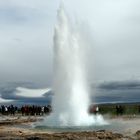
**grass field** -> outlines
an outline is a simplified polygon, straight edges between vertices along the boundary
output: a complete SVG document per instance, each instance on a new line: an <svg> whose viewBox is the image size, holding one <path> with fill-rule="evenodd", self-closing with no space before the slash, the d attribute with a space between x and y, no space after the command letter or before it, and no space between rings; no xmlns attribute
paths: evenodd
<svg viewBox="0 0 140 140"><path fill-rule="evenodd" d="M118 106L118 105L122 107L123 111L122 112L123 115L133 115L131 114L135 115L133 114L138 115L140 115L140 103L134 103L130 104L129 102L129 104L123 103L125 104L121 103L123 104L104 104L98 105L99 107L99 112L102 114L104 114L117 115L117 111L116 106Z"/></svg>

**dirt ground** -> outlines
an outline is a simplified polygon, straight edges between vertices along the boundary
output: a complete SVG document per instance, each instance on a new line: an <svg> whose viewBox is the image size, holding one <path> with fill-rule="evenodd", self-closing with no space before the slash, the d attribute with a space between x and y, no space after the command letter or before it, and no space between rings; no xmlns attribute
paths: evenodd
<svg viewBox="0 0 140 140"><path fill-rule="evenodd" d="M95 131L71 132L63 132L59 133L53 132L39 131L31 129L30 125L34 122L38 121L42 119L41 117L24 117L18 116L14 117L8 116L0 116L0 140L140 140L140 117L134 116L130 116L116 117L111 119L110 122L118 122L123 124L127 126L127 127L122 130L122 133L115 132L112 130L113 131L104 130ZM18 127L17 126L22 124L26 125L26 128Z"/></svg>

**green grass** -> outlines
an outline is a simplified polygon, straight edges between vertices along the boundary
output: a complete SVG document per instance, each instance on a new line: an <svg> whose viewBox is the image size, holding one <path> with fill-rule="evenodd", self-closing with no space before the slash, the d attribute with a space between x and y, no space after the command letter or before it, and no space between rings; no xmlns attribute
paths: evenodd
<svg viewBox="0 0 140 140"><path fill-rule="evenodd" d="M99 105L99 109L101 114L105 114L116 115L117 114L116 111L116 105L121 105L123 109L123 115L132 115L133 114L140 115L140 104L101 104L103 105Z"/></svg>

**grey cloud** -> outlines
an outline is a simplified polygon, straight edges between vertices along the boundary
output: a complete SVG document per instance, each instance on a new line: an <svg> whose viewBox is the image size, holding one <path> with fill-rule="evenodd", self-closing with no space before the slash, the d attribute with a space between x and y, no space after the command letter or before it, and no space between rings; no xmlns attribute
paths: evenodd
<svg viewBox="0 0 140 140"><path fill-rule="evenodd" d="M15 25L19 24L24 25L26 22L30 22L34 24L39 22L42 21L45 16L47 17L49 16L44 13L40 13L42 12L37 9L26 8L16 7L0 7L0 15L1 23L4 22L2 23L6 23L11 26L13 24L17 24Z"/></svg>
<svg viewBox="0 0 140 140"><path fill-rule="evenodd" d="M137 81L140 74L140 67L139 63L140 59L139 50L140 42L139 38L140 34L139 17L140 10L139 9L140 4L139 0L92 0L76 0L78 1L71 0L63 1L67 11L72 21L77 14L78 23L80 18L81 19L89 23L91 30L90 30L92 37L87 42L91 49L87 57L90 69L89 72L90 82L111 81L100 85L97 90L96 97L101 97L97 100L123 100L126 98L135 98L135 96L139 97L139 82L130 79L133 75ZM0 89L3 98L16 98L14 95L15 87L20 86L27 87L27 85L18 85L18 81L31 81L31 83L37 83L37 88L51 86L53 77L52 71L53 55L53 35L54 25L56 22L56 18L57 8L59 4L59 0L54 1L50 0L44 0L40 1L36 0L5 0L0 2L0 43L0 81L3 82L11 81L12 82L17 81L17 85L13 86L8 85ZM124 81L129 78L131 82ZM76 8L78 4L80 7Z"/></svg>
<svg viewBox="0 0 140 140"><path fill-rule="evenodd" d="M1 77L0 81L3 82L8 81L12 82L17 81L31 81L38 82L38 84L43 83L41 84L46 86L51 85L52 71L52 47L53 29L55 17L57 6L52 2L48 0L43 0L42 2L38 2L38 0L33 0L27 1L21 0L20 2L17 0L6 0L0 2L0 31L1 29L0 36L1 40L0 41L0 65L1 69L0 76Z"/></svg>
<svg viewBox="0 0 140 140"><path fill-rule="evenodd" d="M17 99L15 95L16 89L18 87L34 88L38 88L37 87L34 83L26 82L15 82L11 83L10 81L10 83L6 83L0 84L0 93L2 97L2 98L7 99Z"/></svg>
<svg viewBox="0 0 140 140"><path fill-rule="evenodd" d="M17 92L16 89L18 87L22 87L34 89L42 88L40 87L34 83L26 82L18 82L20 83L16 82L18 83L11 83L0 85L0 94L3 99L11 100L15 100L14 101L10 103L6 103L4 104L9 104L13 103L18 105L23 104L50 104L52 99L53 93L54 92L50 91L46 93L45 92L43 97L29 97L31 98L27 97L17 96L16 93Z"/></svg>
<svg viewBox="0 0 140 140"><path fill-rule="evenodd" d="M130 80L132 81L128 80L130 81L113 81L101 83L97 86L92 86L92 88L95 89L96 94L94 94L94 90L92 94L93 94L91 97L93 101L100 102L139 102L140 96L140 81L138 80Z"/></svg>
<svg viewBox="0 0 140 140"><path fill-rule="evenodd" d="M91 101L93 102L100 103L123 102L138 102L140 97L140 81L117 81L115 82L110 82L102 83L98 86L95 87L91 87L93 88L91 91ZM46 93L45 92L43 97L30 97L30 98L18 96L16 94L16 88L20 86L23 87L35 89L39 89L38 85L37 85L33 83L28 83L28 82L26 83L14 83L8 84L4 86L4 85L0 87L0 93L3 99L10 99L14 100L14 104L22 105L23 104L50 104L52 100L54 94L52 90Z"/></svg>
<svg viewBox="0 0 140 140"><path fill-rule="evenodd" d="M103 84L99 85L100 90L101 89L110 90L123 90L134 89L132 90L136 89L140 89L140 81L117 81L115 82L104 82Z"/></svg>

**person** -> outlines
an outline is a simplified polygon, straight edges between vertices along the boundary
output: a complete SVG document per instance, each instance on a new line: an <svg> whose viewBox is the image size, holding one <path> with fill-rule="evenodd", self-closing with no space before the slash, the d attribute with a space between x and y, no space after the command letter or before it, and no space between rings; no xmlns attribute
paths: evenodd
<svg viewBox="0 0 140 140"><path fill-rule="evenodd" d="M96 106L96 114L99 112L99 108L100 107Z"/></svg>
<svg viewBox="0 0 140 140"><path fill-rule="evenodd" d="M118 104L116 107L116 111L117 117L120 113L120 112L119 109L120 111L120 106Z"/></svg>
<svg viewBox="0 0 140 140"><path fill-rule="evenodd" d="M8 109L6 105L4 111L7 116L8 114Z"/></svg>
<svg viewBox="0 0 140 140"><path fill-rule="evenodd" d="M15 109L13 105L10 106L10 111L11 115L15 115Z"/></svg>
<svg viewBox="0 0 140 140"><path fill-rule="evenodd" d="M117 105L116 107L116 111L117 117L119 115L123 115L124 111L124 110L123 106L119 105Z"/></svg>
<svg viewBox="0 0 140 140"><path fill-rule="evenodd" d="M140 104L138 107L138 113L140 113Z"/></svg>
<svg viewBox="0 0 140 140"><path fill-rule="evenodd" d="M5 111L5 106L3 105L2 104L1 109L2 115L4 115Z"/></svg>
<svg viewBox="0 0 140 140"><path fill-rule="evenodd" d="M99 112L99 107L97 106L93 106L92 111L95 115Z"/></svg>
<svg viewBox="0 0 140 140"><path fill-rule="evenodd" d="M44 113L44 106L42 106L41 110L41 114L43 117Z"/></svg>
<svg viewBox="0 0 140 140"><path fill-rule="evenodd" d="M25 111L24 106L22 106L21 109L22 117L24 115Z"/></svg>
<svg viewBox="0 0 140 140"><path fill-rule="evenodd" d="M120 115L123 115L124 111L124 109L121 105L120 107Z"/></svg>

